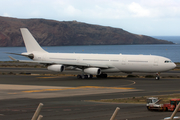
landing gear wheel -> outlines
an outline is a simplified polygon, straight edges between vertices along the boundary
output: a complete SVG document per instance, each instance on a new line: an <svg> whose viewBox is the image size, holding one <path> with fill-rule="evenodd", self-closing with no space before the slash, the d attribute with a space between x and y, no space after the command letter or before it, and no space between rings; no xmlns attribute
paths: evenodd
<svg viewBox="0 0 180 120"><path fill-rule="evenodd" d="M155 80L159 80L160 78L159 74L160 76L160 73L156 73L156 75Z"/></svg>
<svg viewBox="0 0 180 120"><path fill-rule="evenodd" d="M161 78L158 76L156 76L155 79L158 80Z"/></svg>
<svg viewBox="0 0 180 120"><path fill-rule="evenodd" d="M82 77L83 79L87 79L88 77L88 75L83 75Z"/></svg>
<svg viewBox="0 0 180 120"><path fill-rule="evenodd" d="M81 75L77 75L78 80L79 79L82 79L82 76Z"/></svg>
<svg viewBox="0 0 180 120"><path fill-rule="evenodd" d="M92 79L92 76L89 77L88 75L77 75L77 78L80 79L86 79L91 77Z"/></svg>
<svg viewBox="0 0 180 120"><path fill-rule="evenodd" d="M150 106L147 106L147 108L150 112Z"/></svg>
<svg viewBox="0 0 180 120"><path fill-rule="evenodd" d="M91 75L88 75L88 78L91 78L89 79L93 78L93 75L89 74Z"/></svg>

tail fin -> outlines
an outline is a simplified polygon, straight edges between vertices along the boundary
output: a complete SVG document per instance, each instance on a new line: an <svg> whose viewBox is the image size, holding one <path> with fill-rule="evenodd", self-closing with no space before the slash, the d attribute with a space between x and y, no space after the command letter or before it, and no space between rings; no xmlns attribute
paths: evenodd
<svg viewBox="0 0 180 120"><path fill-rule="evenodd" d="M20 28L23 39L26 47L26 49L28 53L31 52L35 51L40 52L47 52L45 50L40 47L42 46L40 46L32 35L27 28Z"/></svg>

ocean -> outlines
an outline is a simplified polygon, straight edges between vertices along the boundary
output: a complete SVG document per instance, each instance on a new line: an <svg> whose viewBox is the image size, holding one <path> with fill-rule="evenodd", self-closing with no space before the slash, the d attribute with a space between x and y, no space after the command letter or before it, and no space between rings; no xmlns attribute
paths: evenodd
<svg viewBox="0 0 180 120"><path fill-rule="evenodd" d="M49 52L62 53L86 53L105 54L135 54L152 55L156 55L163 56L169 58L174 62L180 62L180 36L152 36L159 39L162 39L174 42L175 44L158 44L140 45L97 45L79 46L43 46L43 50L44 49ZM17 59L25 60L29 60L28 58L21 56L16 55L6 54L6 52L13 53L19 53L26 52L26 48L24 47L0 47L0 61L10 61L12 60L8 57L9 55Z"/></svg>
<svg viewBox="0 0 180 120"><path fill-rule="evenodd" d="M176 44L180 44L180 36L151 36L158 39L160 39L170 41L171 41Z"/></svg>

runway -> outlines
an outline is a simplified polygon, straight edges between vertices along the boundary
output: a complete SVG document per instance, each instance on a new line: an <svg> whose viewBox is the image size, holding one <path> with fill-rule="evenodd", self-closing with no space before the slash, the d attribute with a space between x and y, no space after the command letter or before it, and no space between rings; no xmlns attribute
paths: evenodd
<svg viewBox="0 0 180 120"><path fill-rule="evenodd" d="M158 81L153 78L130 78L112 77L105 79L99 79L95 78L91 79L78 79L73 76L63 76L25 75L0 75L0 120L24 120L31 119L37 107L40 102L44 104L40 114L44 115L43 120L104 120L109 120L117 106L121 108L116 117L117 120L158 120L162 119L171 115L171 112L152 112L147 110L145 104L133 104L111 103L105 103L87 102L86 100L110 99L130 97L152 96L157 95L179 93L180 91L179 85L180 83L180 78L163 78ZM175 73L172 74L178 75L180 71L176 71ZM180 115L178 112L177 116Z"/></svg>

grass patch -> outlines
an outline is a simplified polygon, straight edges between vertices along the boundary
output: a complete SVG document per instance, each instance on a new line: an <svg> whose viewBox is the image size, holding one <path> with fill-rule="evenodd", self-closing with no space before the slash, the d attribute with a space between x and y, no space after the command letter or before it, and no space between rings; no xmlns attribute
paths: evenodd
<svg viewBox="0 0 180 120"><path fill-rule="evenodd" d="M145 78L155 78L155 76L151 75L146 75Z"/></svg>
<svg viewBox="0 0 180 120"><path fill-rule="evenodd" d="M126 77L134 78L138 78L140 76L136 75L129 75Z"/></svg>

